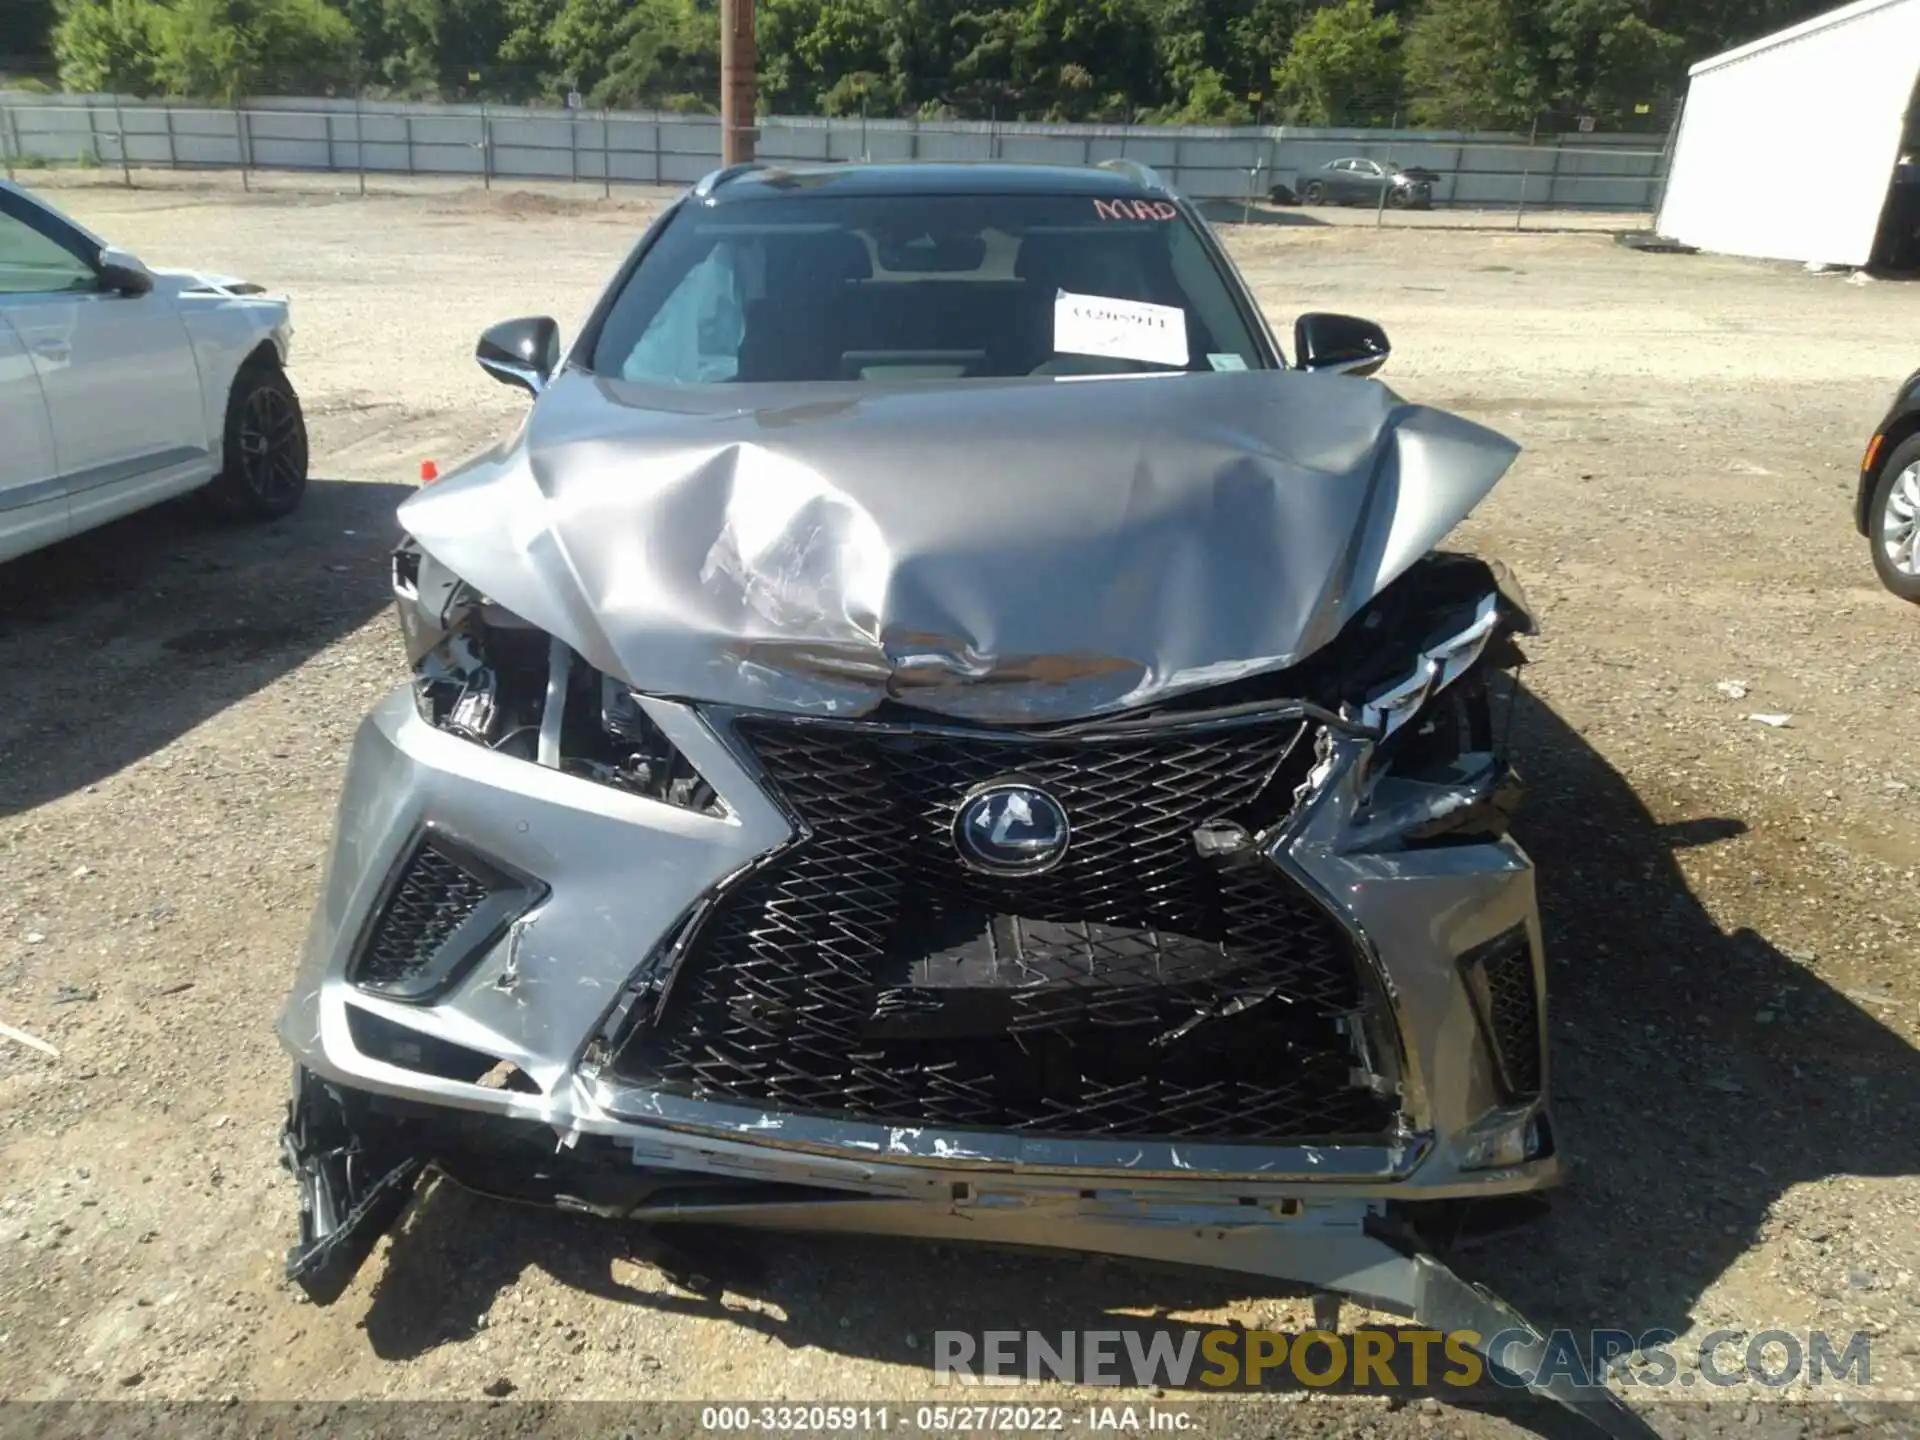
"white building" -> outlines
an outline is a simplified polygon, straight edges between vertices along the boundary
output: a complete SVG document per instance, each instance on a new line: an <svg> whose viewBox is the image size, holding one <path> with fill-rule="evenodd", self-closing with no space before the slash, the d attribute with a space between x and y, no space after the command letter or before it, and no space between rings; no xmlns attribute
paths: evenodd
<svg viewBox="0 0 1920 1440"><path fill-rule="evenodd" d="M1920 74L1920 0L1859 0L1693 66L1656 229L1664 236L1711 252L1838 265L1863 266L1871 259Z"/></svg>

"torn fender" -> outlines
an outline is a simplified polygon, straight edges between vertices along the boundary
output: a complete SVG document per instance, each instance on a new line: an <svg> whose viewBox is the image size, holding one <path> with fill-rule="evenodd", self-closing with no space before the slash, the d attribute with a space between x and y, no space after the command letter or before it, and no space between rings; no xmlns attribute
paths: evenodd
<svg viewBox="0 0 1920 1440"><path fill-rule="evenodd" d="M567 642L591 664L649 693L800 713L861 715L890 700L971 721L1033 723L1112 713L1295 664L1331 640L1357 610L1449 533L1495 485L1518 451L1512 441L1460 417L1405 402L1376 381L1285 372L954 382L648 387L564 372L544 394L517 436L401 506L402 524L429 555L494 601Z"/></svg>

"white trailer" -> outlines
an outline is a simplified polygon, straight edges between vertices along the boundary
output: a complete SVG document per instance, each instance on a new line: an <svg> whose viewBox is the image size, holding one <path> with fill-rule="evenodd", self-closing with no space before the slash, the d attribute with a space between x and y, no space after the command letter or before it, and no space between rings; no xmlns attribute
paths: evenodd
<svg viewBox="0 0 1920 1440"><path fill-rule="evenodd" d="M1871 259L1920 73L1920 0L1857 0L1849 5L1694 65L1656 227L1660 235L1710 252L1846 266L1864 266Z"/></svg>

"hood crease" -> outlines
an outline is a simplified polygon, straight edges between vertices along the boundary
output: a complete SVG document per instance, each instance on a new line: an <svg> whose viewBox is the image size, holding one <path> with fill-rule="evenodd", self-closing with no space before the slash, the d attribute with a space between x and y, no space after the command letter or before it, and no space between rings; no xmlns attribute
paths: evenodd
<svg viewBox="0 0 1920 1440"><path fill-rule="evenodd" d="M1519 448L1502 435L1445 412L1407 403L1375 381L1283 371L1129 378L867 385L645 387L568 372L556 378L517 435L402 505L402 525L434 557L498 603L565 640L590 663L647 693L798 713L859 715L892 698L954 719L1027 724L1098 716L1298 663L1337 635L1351 615L1450 532L1507 471Z"/></svg>

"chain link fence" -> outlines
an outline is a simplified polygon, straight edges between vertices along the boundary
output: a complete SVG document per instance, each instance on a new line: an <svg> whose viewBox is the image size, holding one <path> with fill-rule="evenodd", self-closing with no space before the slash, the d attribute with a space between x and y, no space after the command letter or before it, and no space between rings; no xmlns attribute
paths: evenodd
<svg viewBox="0 0 1920 1440"><path fill-rule="evenodd" d="M1247 222L1496 225L1649 228L1666 174L1671 133L1531 129L1526 135L1383 127L1217 126L1143 122L1131 107L1126 120L1067 123L870 114L760 117L757 155L767 164L923 160L1089 164L1123 157L1147 164L1222 220ZM590 107L578 92L561 94L559 104L395 96L383 85L316 85L310 93L250 96L229 102L64 93L47 77L0 76L0 158L15 179L53 170L83 170L125 184L154 183L156 172L235 171L249 187L261 176L351 175L362 192L386 176L443 176L481 184L568 183L612 194L617 186L688 186L720 163L719 116L697 96L680 97L673 109ZM494 76L496 91L538 89ZM466 88L486 89L477 70Z"/></svg>

